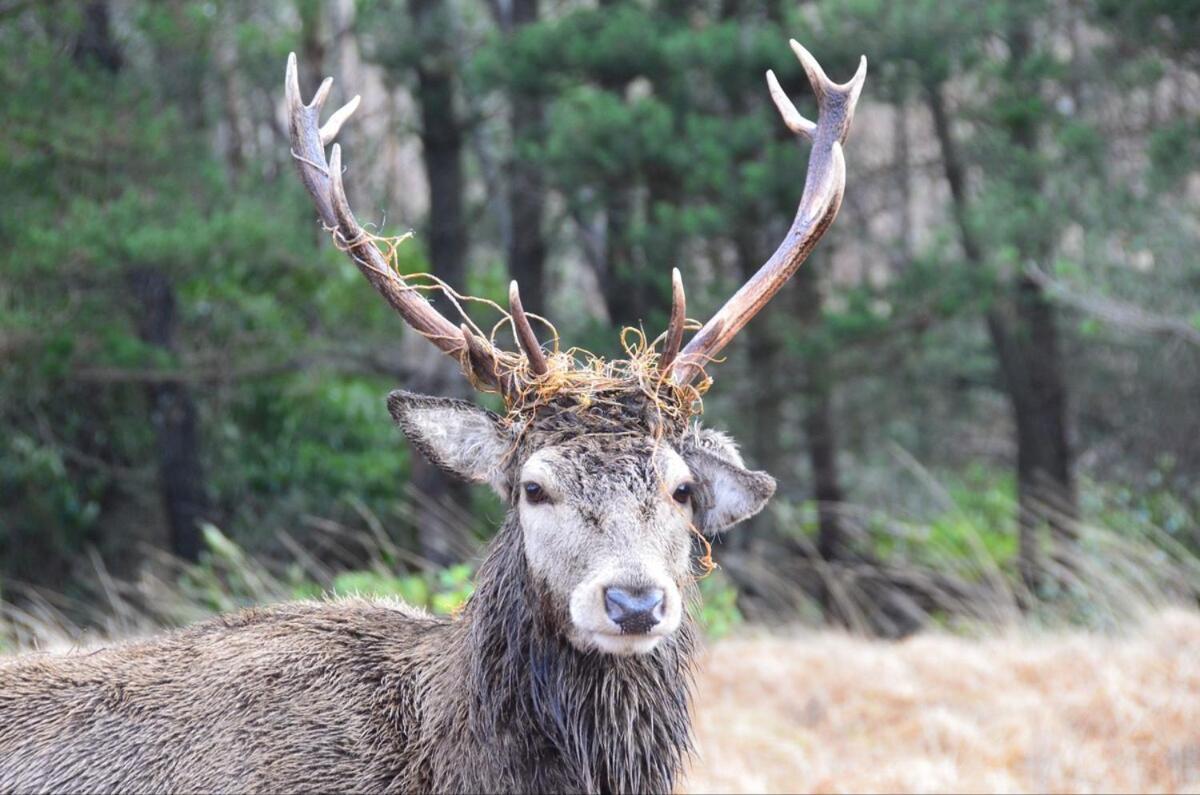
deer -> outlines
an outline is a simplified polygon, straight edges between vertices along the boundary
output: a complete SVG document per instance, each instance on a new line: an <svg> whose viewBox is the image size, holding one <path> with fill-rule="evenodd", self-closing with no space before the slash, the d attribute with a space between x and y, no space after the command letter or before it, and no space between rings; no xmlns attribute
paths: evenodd
<svg viewBox="0 0 1200 795"><path fill-rule="evenodd" d="M513 281L508 305L515 350L506 350L465 323L454 324L396 271L353 215L346 197L338 132L359 104L358 96L320 123L333 80L324 80L309 103L302 102L295 54L288 57L284 86L292 155L324 229L407 325L457 361L473 385L503 398L504 414L464 400L394 391L386 399L391 415L414 448L450 475L492 486L508 509L477 570L474 593L455 617L438 617L396 601L349 597L250 608L155 637L62 654L31 652L0 663L0 791L673 792L691 751L691 677L699 639L694 618L698 542L758 513L776 491L771 475L748 469L731 437L701 425L694 409L710 363L796 271L834 220L845 192L844 145L866 74L865 56L850 82L834 84L806 48L792 41L819 105L815 123L802 116L769 70L767 87L788 129L812 145L802 196L792 225L771 258L683 345L688 323L680 271L673 269L669 328L639 360L581 373L562 355L541 346Z"/></svg>

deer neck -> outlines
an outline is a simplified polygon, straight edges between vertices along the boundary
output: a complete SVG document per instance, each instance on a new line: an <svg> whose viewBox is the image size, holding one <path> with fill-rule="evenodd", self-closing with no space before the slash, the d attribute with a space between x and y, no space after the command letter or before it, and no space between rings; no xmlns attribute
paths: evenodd
<svg viewBox="0 0 1200 795"><path fill-rule="evenodd" d="M462 675L467 686L459 687L474 735L494 748L510 749L514 775L541 775L548 786L591 791L672 791L683 756L690 748L689 709L694 628L689 620L650 654L624 658L577 650L559 630L566 618L542 599L525 560L520 523L511 512L477 576L476 592L463 617Z"/></svg>

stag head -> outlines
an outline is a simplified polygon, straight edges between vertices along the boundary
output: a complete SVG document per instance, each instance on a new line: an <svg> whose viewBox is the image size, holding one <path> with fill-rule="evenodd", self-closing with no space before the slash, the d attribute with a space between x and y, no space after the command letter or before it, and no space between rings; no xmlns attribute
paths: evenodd
<svg viewBox="0 0 1200 795"><path fill-rule="evenodd" d="M522 306L516 282L510 287L508 320L519 351L504 351L476 328L447 320L397 271L352 215L343 187L340 147L334 143L327 161L324 150L359 103L357 96L320 126L320 111L332 84L324 81L310 104L301 102L294 55L289 57L286 84L293 157L322 222L368 280L409 325L458 362L474 386L503 396L506 412L499 415L463 401L394 392L389 398L390 411L411 442L438 467L461 478L490 484L511 508L505 532L517 533L537 595L532 606L576 648L619 654L647 653L677 630L684 617L684 596L693 577L692 543L758 513L773 493L776 484L768 474L747 469L731 439L698 425L699 398L710 382L705 368L796 271L836 216L845 186L844 144L866 73L866 58L848 84L834 84L804 47L791 41L817 96L819 114L815 124L800 115L769 71L768 88L788 128L813 144L802 199L788 235L761 269L683 346L687 323L680 271L672 272L673 306L667 331L654 343L631 348L628 360L579 362L573 352L544 351Z"/></svg>

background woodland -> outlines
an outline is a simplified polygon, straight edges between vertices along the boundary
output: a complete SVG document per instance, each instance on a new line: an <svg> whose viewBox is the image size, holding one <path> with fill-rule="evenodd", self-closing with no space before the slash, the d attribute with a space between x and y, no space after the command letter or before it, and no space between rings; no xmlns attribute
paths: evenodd
<svg viewBox="0 0 1200 795"><path fill-rule="evenodd" d="M361 92L364 105L342 134L351 204L381 234L417 233L399 249L405 272L431 272L462 291L501 300L516 277L527 309L550 317L567 343L615 355L621 326L665 329L672 266L683 271L692 316L703 320L767 258L787 229L802 191L807 151L777 118L762 74L772 68L806 114L813 96L786 40L804 42L836 81L849 79L862 52L871 68L848 147L847 198L835 226L796 277L713 368L704 419L736 434L751 465L774 473L781 488L770 510L720 540L705 619L715 632L740 619L831 622L894 637L928 624L1029 614L1102 624L1145 599L1197 599L1200 565L1200 3L1195 0L632 1L506 0L1 1L0 25L0 594L14 623L53 613L87 624L99 604L111 621L149 613L166 622L266 598L359 590L392 593L446 611L468 594L471 565L504 510L488 493L450 483L412 453L386 414L391 388L465 396L462 376L396 319L322 232L290 162L282 103L284 59L296 50L306 97L324 74L336 77L333 104ZM166 594L185 594L188 611L168 610Z"/></svg>

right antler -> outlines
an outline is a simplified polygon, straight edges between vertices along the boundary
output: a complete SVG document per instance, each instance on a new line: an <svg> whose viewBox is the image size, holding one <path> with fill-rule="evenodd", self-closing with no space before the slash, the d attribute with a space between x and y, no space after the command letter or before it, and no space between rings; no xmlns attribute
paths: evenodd
<svg viewBox="0 0 1200 795"><path fill-rule="evenodd" d="M501 351L464 325L457 326L442 315L415 289L394 272L381 252L357 222L347 201L341 175L341 147L334 143L327 162L324 148L331 143L344 123L356 109L361 98L357 96L330 116L324 126L320 125L320 112L332 85L332 78L326 78L317 90L311 103L304 105L300 93L295 53L288 56L285 85L292 153L303 183L314 203L321 221L371 284L411 327L443 351L462 363L474 382L507 394L514 388L511 379L500 366ZM510 309L515 334L535 376L544 374L548 366L522 307L514 282L510 291Z"/></svg>
<svg viewBox="0 0 1200 795"><path fill-rule="evenodd" d="M848 134L856 105L865 80L867 63L864 55L855 76L845 84L835 84L829 79L813 56L794 39L790 45L804 67L818 101L818 118L815 124L803 117L783 91L772 71L766 72L770 93L787 127L813 143L803 194L795 217L785 238L771 257L696 334L674 361L672 377L679 384L691 383L703 369L782 287L804 261L833 221L840 207L845 187L845 164L842 146ZM682 333L682 317L677 322L674 311L666 339L677 339ZM675 291L677 305L683 299L680 285Z"/></svg>

